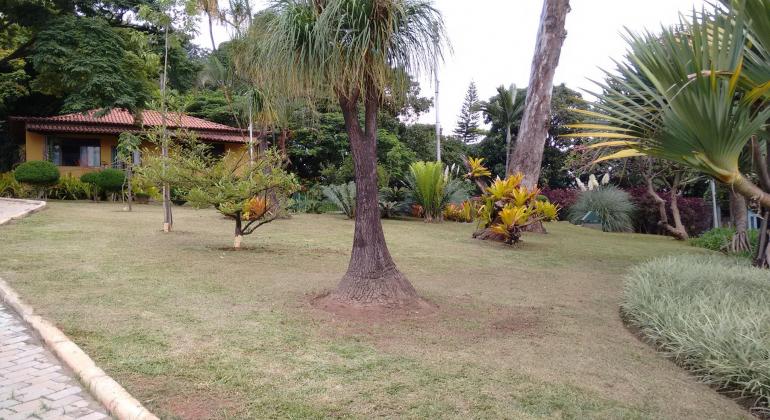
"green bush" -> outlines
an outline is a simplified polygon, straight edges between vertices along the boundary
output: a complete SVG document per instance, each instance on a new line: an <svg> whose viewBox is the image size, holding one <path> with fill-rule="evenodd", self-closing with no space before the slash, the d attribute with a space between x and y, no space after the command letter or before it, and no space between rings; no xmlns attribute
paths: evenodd
<svg viewBox="0 0 770 420"><path fill-rule="evenodd" d="M30 161L19 164L14 171L14 176L17 181L21 183L25 183L43 187L55 184L60 179L60 172L56 165L48 161Z"/></svg>
<svg viewBox="0 0 770 420"><path fill-rule="evenodd" d="M80 179L67 175L66 177L61 177L57 184L50 188L48 195L51 198L63 200L75 200L86 199L90 197L92 192L92 186L84 182Z"/></svg>
<svg viewBox="0 0 770 420"><path fill-rule="evenodd" d="M91 172L81 175L80 180L85 183L94 186L98 186L98 184L99 172Z"/></svg>
<svg viewBox="0 0 770 420"><path fill-rule="evenodd" d="M356 187L354 182L350 182L346 184L325 186L322 190L325 197L331 202L350 219L354 218L355 212Z"/></svg>
<svg viewBox="0 0 770 420"><path fill-rule="evenodd" d="M633 226L632 216L635 209L628 193L612 185L608 185L592 190L581 192L573 206L570 207L568 218L571 223L576 224L580 224L583 217L589 212L594 212L601 221L603 231L608 232L633 232Z"/></svg>
<svg viewBox="0 0 770 420"><path fill-rule="evenodd" d="M0 173L0 197L14 197L19 198L24 196L24 190L22 186L15 178L13 172L7 172L5 173Z"/></svg>
<svg viewBox="0 0 770 420"><path fill-rule="evenodd" d="M406 179L411 200L422 207L426 221L441 221L443 216L443 209L451 202L458 203L464 201L468 195L467 190L462 181L454 178L441 162L427 162L420 161L410 164L410 172Z"/></svg>
<svg viewBox="0 0 770 420"><path fill-rule="evenodd" d="M125 174L122 170L111 168L106 168L99 172L96 178L96 185L103 191L110 193L119 192L122 188L125 181Z"/></svg>
<svg viewBox="0 0 770 420"><path fill-rule="evenodd" d="M711 250L716 251L724 252L730 243L735 232L735 228L715 228L705 232L699 236L690 240L690 244L694 246ZM752 253L755 251L759 240L759 232L756 230L748 230L748 236L749 242L752 248Z"/></svg>
<svg viewBox="0 0 770 420"><path fill-rule="evenodd" d="M622 312L626 321L661 351L708 383L720 389L739 391L742 395L757 400L757 406L766 408L770 398L770 305L770 279L766 270L750 267L748 260L716 255L702 256L685 255L658 259L635 267L627 278L622 305Z"/></svg>

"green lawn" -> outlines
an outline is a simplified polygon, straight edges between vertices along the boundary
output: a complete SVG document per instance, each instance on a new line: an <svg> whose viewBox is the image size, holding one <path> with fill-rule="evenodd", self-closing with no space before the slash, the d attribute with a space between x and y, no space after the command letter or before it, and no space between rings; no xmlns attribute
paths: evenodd
<svg viewBox="0 0 770 420"><path fill-rule="evenodd" d="M385 232L394 258L422 295L440 306L437 313L372 324L346 320L312 308L311 297L333 287L346 268L354 223L336 215L298 215L266 226L243 242L252 249L240 252L222 251L232 243L232 224L214 212L175 208L175 233L160 233L162 214L158 206L137 206L134 213L121 212L119 204L54 202L46 210L0 229L0 273L42 314L53 321L153 412L168 418L368 418L374 416L414 418L740 418L748 415L739 406L698 382L626 331L618 315L623 274L634 264L658 255L704 252L664 237L604 233L563 223L548 224L549 235L526 235L518 248L470 239L473 226L454 223L431 225L416 221L385 221Z"/></svg>

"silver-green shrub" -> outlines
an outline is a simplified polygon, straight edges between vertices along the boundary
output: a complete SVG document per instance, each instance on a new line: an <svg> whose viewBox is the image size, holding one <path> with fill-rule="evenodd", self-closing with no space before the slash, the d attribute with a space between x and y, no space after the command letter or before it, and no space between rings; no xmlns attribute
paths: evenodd
<svg viewBox="0 0 770 420"><path fill-rule="evenodd" d="M576 224L580 224L583 217L590 211L594 212L601 221L603 231L608 232L633 232L633 226L632 216L635 209L628 193L612 185L606 185L590 190L582 191L579 195L574 205L570 207L568 218L571 223Z"/></svg>
<svg viewBox="0 0 770 420"><path fill-rule="evenodd" d="M750 267L748 260L716 255L683 255L657 259L634 268L627 278L622 305L622 313L627 322L664 353L708 383L720 389L736 391L754 400L758 409L767 409L770 399L770 273L766 270Z"/></svg>

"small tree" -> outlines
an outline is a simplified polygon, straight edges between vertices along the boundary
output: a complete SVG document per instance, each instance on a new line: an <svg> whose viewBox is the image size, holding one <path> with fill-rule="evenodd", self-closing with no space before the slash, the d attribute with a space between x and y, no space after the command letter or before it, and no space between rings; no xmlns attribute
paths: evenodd
<svg viewBox="0 0 770 420"><path fill-rule="evenodd" d="M468 89L458 117L457 126L454 131L455 135L465 143L473 143L479 136L479 121L480 117L479 100L478 94L475 82L471 82Z"/></svg>
<svg viewBox="0 0 770 420"><path fill-rule="evenodd" d="M52 162L46 161L29 161L21 164L15 169L14 174L16 181L32 186L35 190L38 198L46 198L47 188L55 184L60 179L60 173L58 169Z"/></svg>
<svg viewBox="0 0 770 420"><path fill-rule="evenodd" d="M129 132L123 132L119 138L117 148L117 160L125 167L126 181L126 187L128 207L128 211L132 211L133 191L132 179L133 177L133 167L136 162L134 160L134 155L138 153L141 142L141 139L137 136Z"/></svg>
<svg viewBox="0 0 770 420"><path fill-rule="evenodd" d="M233 220L235 224L234 235L234 248L240 249L243 235L249 235L262 225L272 222L284 214L287 198L299 187L295 177L282 169L280 156L276 151L269 150L251 165L243 154L227 153L223 158L217 158L210 153L209 146L198 142L194 138L181 141L173 146L167 158L157 155L149 156L137 171L143 177L156 184L167 184L177 186L186 191L185 198L196 208L213 207L223 215Z"/></svg>

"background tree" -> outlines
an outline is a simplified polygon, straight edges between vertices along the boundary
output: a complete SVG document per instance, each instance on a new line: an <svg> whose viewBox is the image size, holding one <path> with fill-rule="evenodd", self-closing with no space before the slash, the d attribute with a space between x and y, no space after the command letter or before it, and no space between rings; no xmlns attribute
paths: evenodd
<svg viewBox="0 0 770 420"><path fill-rule="evenodd" d="M356 189L356 214L353 247L347 272L332 295L333 299L347 304L396 306L414 304L417 299L416 291L394 263L387 248L380 219L377 172L377 117L386 91L403 89L405 80L392 70L399 67L411 75L430 68L436 56L441 56L440 43L445 32L440 14L429 2L420 0L368 0L352 2L343 0L311 1L290 0L274 4L270 10L276 18L267 26L266 56L264 61L274 77L298 93L311 92L336 98L342 111L354 161ZM363 102L363 127L359 118L359 106Z"/></svg>
<svg viewBox="0 0 770 420"><path fill-rule="evenodd" d="M512 146L512 133L515 124L517 126L520 124L523 107L523 101L519 99L519 93L515 86L511 85L507 90L504 86L497 87L497 95L487 102L481 102L479 105L480 109L484 112L487 122L492 122L498 126L503 131L505 138L505 174L509 174L510 158Z"/></svg>
<svg viewBox="0 0 770 420"><path fill-rule="evenodd" d="M544 146L547 135L554 73L558 63L562 45L566 35L565 26L566 16L570 9L569 0L544 0L543 6L532 65L523 118L517 141L517 147L510 151L509 165L505 174L520 172L525 176L522 185L533 189L537 184L540 173Z"/></svg>
<svg viewBox="0 0 770 420"><path fill-rule="evenodd" d="M473 143L479 136L479 120L480 116L479 107L479 98L475 82L471 82L466 93L460 112L454 134L465 143Z"/></svg>

